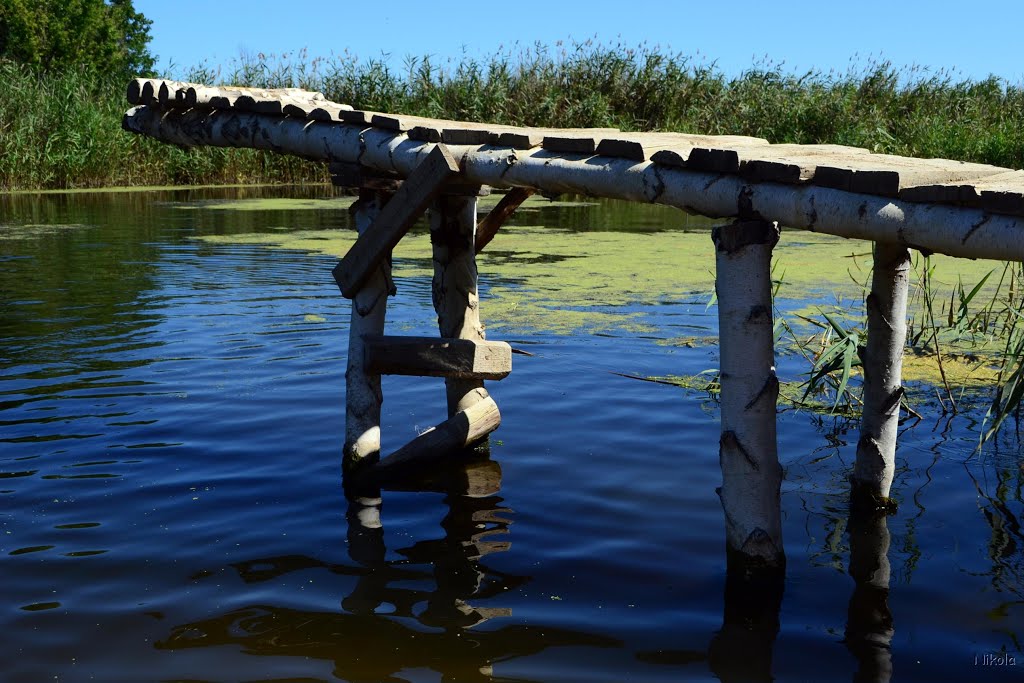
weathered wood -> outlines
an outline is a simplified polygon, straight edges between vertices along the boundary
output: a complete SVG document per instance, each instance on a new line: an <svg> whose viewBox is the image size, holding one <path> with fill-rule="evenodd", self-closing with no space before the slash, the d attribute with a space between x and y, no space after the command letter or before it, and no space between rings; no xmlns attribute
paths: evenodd
<svg viewBox="0 0 1024 683"><path fill-rule="evenodd" d="M309 110L306 119L327 122L331 122L339 120L340 111L347 111L353 109L350 105L331 102L322 102Z"/></svg>
<svg viewBox="0 0 1024 683"><path fill-rule="evenodd" d="M459 166L444 145L437 145L420 165L410 175L379 215L372 229L361 235L333 272L344 296L351 298L408 231L438 191L447 180L459 172Z"/></svg>
<svg viewBox="0 0 1024 683"><path fill-rule="evenodd" d="M592 155L596 153L597 140L593 136L585 135L578 135L556 134L549 133L544 136L542 146L546 151L559 153Z"/></svg>
<svg viewBox="0 0 1024 683"><path fill-rule="evenodd" d="M776 435L776 405L779 387L774 365L772 303L771 254L779 236L778 226L762 221L748 221L715 228L713 234L716 251L716 281L720 344L721 432L719 458L724 480L719 492L725 515L727 544L731 563L777 568L784 566L780 498L782 469L778 459Z"/></svg>
<svg viewBox="0 0 1024 683"><path fill-rule="evenodd" d="M370 479L387 479L399 472L407 472L436 463L462 451L484 438L500 426L501 417L497 405L490 397L486 397L454 415L442 423L420 435L401 448L368 468L364 475Z"/></svg>
<svg viewBox="0 0 1024 683"><path fill-rule="evenodd" d="M719 173L737 173L740 167L740 150L751 147L765 146L769 144L765 139L743 136L719 136L685 135L665 148L652 152L649 158L658 165L681 168L687 168Z"/></svg>
<svg viewBox="0 0 1024 683"><path fill-rule="evenodd" d="M301 118L314 109L331 103L321 93L297 88L286 88L272 89L233 87L211 87L199 85L192 85L185 89L184 102L186 106L195 108L209 107L217 109L236 109L247 112L277 115L283 114L286 106L290 106L291 115Z"/></svg>
<svg viewBox="0 0 1024 683"><path fill-rule="evenodd" d="M505 342L399 336L383 336L373 335L364 337L365 366L368 372L382 374L500 380L507 376L512 370L511 347Z"/></svg>
<svg viewBox="0 0 1024 683"><path fill-rule="evenodd" d="M197 86L197 84L167 80L161 80L157 89L157 98L161 107L183 107L187 106L186 97L187 88Z"/></svg>
<svg viewBox="0 0 1024 683"><path fill-rule="evenodd" d="M364 347L366 335L383 335L385 321L387 298L393 291L391 280L389 259L385 258L369 275L365 284L352 299L346 374L346 416L343 467L348 470L377 461L380 455L380 420L382 397L380 375L366 368ZM388 198L388 194L364 189L354 207L354 220L360 235L372 230Z"/></svg>
<svg viewBox="0 0 1024 683"><path fill-rule="evenodd" d="M991 214L978 209L951 205L923 204L811 185L785 185L755 182L736 176L613 158L597 165L586 159L560 157L545 150L458 147L453 150L462 163L466 180L498 187L531 187L546 192L569 192L674 206L689 212L712 217L764 217L796 229L814 230L844 237L899 244L959 257L1024 260L1023 222L1020 217ZM408 175L432 147L410 143L407 137L382 130L346 125L299 121L287 118L205 110L163 111L138 106L127 113L123 121L124 129L183 146L207 145L264 149L316 160L358 162L366 166Z"/></svg>
<svg viewBox="0 0 1024 683"><path fill-rule="evenodd" d="M871 293L867 296L868 330L862 362L863 375L863 412L854 470L851 478L853 490L851 500L856 504L885 509L892 506L889 494L895 470L895 456L899 411L903 390L901 382L902 362L907 330L907 304L911 263L910 250L898 245L875 244Z"/></svg>
<svg viewBox="0 0 1024 683"><path fill-rule="evenodd" d="M493 239L502 225L524 201L534 194L535 190L528 188L512 188L477 226L475 240L475 252L480 253Z"/></svg>
<svg viewBox="0 0 1024 683"><path fill-rule="evenodd" d="M441 337L462 339L481 342L485 340L484 329L480 318L475 241L477 199L473 194L438 196L430 211L430 225L434 274L432 282L433 305L438 316L438 326ZM446 390L449 415L453 415L488 397L483 380L446 378Z"/></svg>
<svg viewBox="0 0 1024 683"><path fill-rule="evenodd" d="M991 212L1024 216L1024 171L1016 170L986 177L980 181L975 183L975 188L980 191L982 208Z"/></svg>
<svg viewBox="0 0 1024 683"><path fill-rule="evenodd" d="M153 106L158 105L158 91L160 81L155 79L143 81L142 89L139 100L139 104Z"/></svg>
<svg viewBox="0 0 1024 683"><path fill-rule="evenodd" d="M147 102L142 102L142 92L146 84L154 79L135 78L128 82L126 97L128 102L133 105L148 104Z"/></svg>
<svg viewBox="0 0 1024 683"><path fill-rule="evenodd" d="M676 133L619 133L601 138L596 149L598 155L629 159L635 161L653 160L657 162L680 167L685 166L690 153L695 147L712 144L734 144L739 145L768 144L766 140L743 136L707 136Z"/></svg>
<svg viewBox="0 0 1024 683"><path fill-rule="evenodd" d="M849 158L839 157L820 160L815 174L814 183L825 187L889 197L899 197L907 201L948 203L971 202L977 198L971 181L1005 172L1005 169L986 165L934 159L915 159L890 155L871 154Z"/></svg>

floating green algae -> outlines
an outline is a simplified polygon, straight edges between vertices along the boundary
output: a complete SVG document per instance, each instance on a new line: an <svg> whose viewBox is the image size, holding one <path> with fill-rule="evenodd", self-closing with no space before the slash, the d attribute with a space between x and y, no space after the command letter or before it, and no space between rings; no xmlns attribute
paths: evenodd
<svg viewBox="0 0 1024 683"><path fill-rule="evenodd" d="M288 198L280 197L237 199L233 200L209 200L190 202L181 202L171 204L176 208L186 210L249 211L301 211L312 210L319 211L346 210L354 204L357 199L354 195L328 198Z"/></svg>
<svg viewBox="0 0 1024 683"><path fill-rule="evenodd" d="M0 241L34 239L89 227L81 224L0 224Z"/></svg>
<svg viewBox="0 0 1024 683"><path fill-rule="evenodd" d="M709 232L680 230L653 232L603 231L581 232L536 225L506 225L477 259L482 281L488 286L486 299L481 303L483 319L490 329L531 329L557 334L619 330L624 332L647 333L655 331L641 313L622 309L665 303L709 301L714 290L715 251ZM863 318L862 301L870 278L871 254L868 243L833 236L787 230L775 252L773 276L778 282L778 302L785 316L793 312L821 321L821 301L834 301L854 322ZM357 237L354 231L324 230L300 230L288 232L204 236L196 239L215 244L262 244L270 248L300 250L341 258ZM420 230L407 235L394 251L394 276L401 296L401 278L429 278L432 274L430 235ZM947 300L959 274L968 290L997 264L933 256L933 278L940 300Z"/></svg>

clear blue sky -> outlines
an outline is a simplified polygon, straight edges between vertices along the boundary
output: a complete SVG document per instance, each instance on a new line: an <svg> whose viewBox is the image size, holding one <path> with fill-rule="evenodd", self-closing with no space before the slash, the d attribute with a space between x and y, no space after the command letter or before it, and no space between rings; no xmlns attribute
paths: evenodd
<svg viewBox="0 0 1024 683"><path fill-rule="evenodd" d="M637 0L458 2L451 0L407 0L299 2L295 0L135 0L135 7L153 21L151 46L162 72L174 65L175 75L183 75L184 69L205 60L210 66L226 65L243 53L282 53L308 48L311 58L349 51L364 59L388 54L396 67L406 55L431 55L444 60L464 52L479 59L515 42L528 44L590 38L636 45L645 42L715 62L731 76L766 58L796 73L812 68L846 70L850 60L887 59L899 66L914 64L935 69L945 68L965 77L980 78L993 74L1024 85L1024 0L872 0L799 2L731 0L679 1Z"/></svg>

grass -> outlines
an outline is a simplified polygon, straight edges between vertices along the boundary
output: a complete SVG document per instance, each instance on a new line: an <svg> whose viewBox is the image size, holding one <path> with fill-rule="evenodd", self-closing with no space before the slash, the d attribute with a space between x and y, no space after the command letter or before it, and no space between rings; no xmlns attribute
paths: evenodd
<svg viewBox="0 0 1024 683"><path fill-rule="evenodd" d="M610 126L628 130L669 130L698 133L754 135L774 142L847 144L900 155L949 158L1024 168L1024 86L993 77L978 81L920 67L897 69L887 62L868 63L840 72L789 73L781 64L761 63L734 77L687 55L650 47L588 41L573 44L511 46L482 61L469 57L440 63L431 57L407 58L399 66L385 58L364 60L350 54L311 58L305 53L243 57L223 69L200 65L175 76L189 81L272 87L296 86L324 92L330 99L368 109L509 124L569 127ZM0 189L37 189L121 185L325 181L323 166L251 150L202 149L187 151L121 132L125 84L75 70L41 74L8 61L0 64Z"/></svg>

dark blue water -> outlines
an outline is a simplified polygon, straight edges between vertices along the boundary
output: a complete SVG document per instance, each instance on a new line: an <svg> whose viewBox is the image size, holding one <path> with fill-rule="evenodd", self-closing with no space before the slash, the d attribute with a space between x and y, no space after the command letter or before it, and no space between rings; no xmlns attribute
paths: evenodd
<svg viewBox="0 0 1024 683"><path fill-rule="evenodd" d="M849 532L845 483L856 445L856 425L792 409L780 413L780 454L786 474L782 497L788 567L781 603L752 608L745 596L726 595L723 518L714 489L719 484L717 404L706 394L611 374L675 375L715 368L715 346L678 347L657 342L716 325L707 292L651 293L651 305L611 307L606 312L638 313L651 332L604 326L599 334L571 334L514 324L491 334L535 355L516 356L513 375L489 386L504 415L488 460L446 473L423 491L384 491L380 531L360 529L342 492L340 467L348 309L330 275L333 257L253 244L210 244L195 236L349 227L345 210L218 211L201 209L201 201L256 191L0 196L0 681L586 681L1024 681L1024 463L1012 423L996 444L973 458L981 413L940 420L935 411L901 435L895 487L900 512L870 528ZM386 378L383 433L387 451L444 418L443 380ZM580 229L669 230L686 226L661 209L604 204L531 214L530 222ZM399 280L400 295L390 303L389 326L406 334L436 334L427 277ZM481 262L482 294L494 283ZM276 191L326 196L326 189Z"/></svg>

